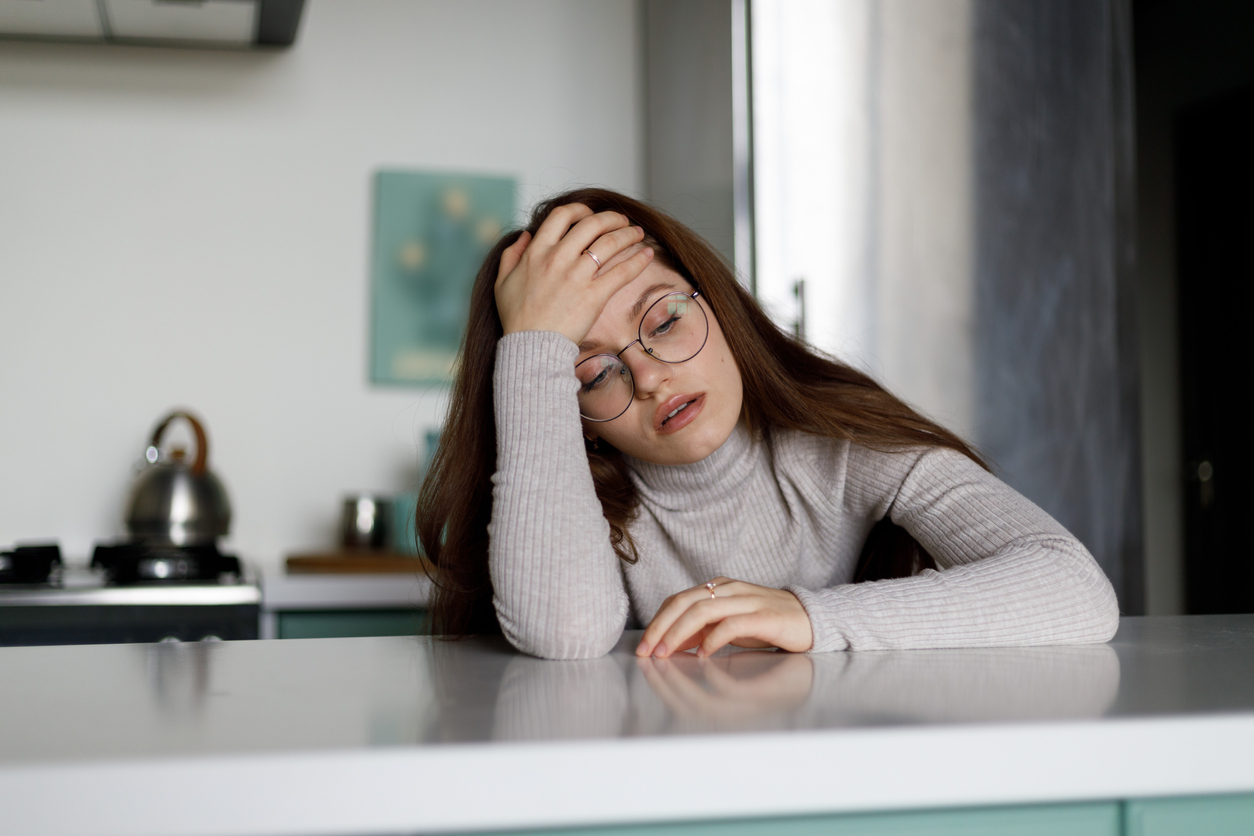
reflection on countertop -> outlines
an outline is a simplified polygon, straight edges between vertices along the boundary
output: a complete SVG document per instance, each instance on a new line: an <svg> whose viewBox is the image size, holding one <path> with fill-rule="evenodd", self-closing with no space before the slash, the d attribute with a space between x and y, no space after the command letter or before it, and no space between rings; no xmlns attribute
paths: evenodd
<svg viewBox="0 0 1254 836"><path fill-rule="evenodd" d="M465 679L439 675L461 651L455 646L437 643L430 649L439 700L430 739L446 741L491 739L502 740L537 740L948 723L1059 720L1101 716L1115 701L1120 679L1119 655L1109 646L859 653L795 654L753 650L722 652L706 660L684 652L669 659L637 658L624 651L640 638L632 634L610 656L588 661L554 662L515 655L505 664L496 688L477 678L471 688L497 694L490 719L484 705L474 711L475 696L458 687Z"/></svg>
<svg viewBox="0 0 1254 836"><path fill-rule="evenodd" d="M1114 643L1094 646L808 654L749 651L724 652L704 660L685 653L667 660L637 659L632 652L640 633L628 633L610 655L595 660L552 662L517 654L500 637L450 641L426 637L0 648L0 765L158 755L328 750L386 746L424 746L493 741L543 741L972 724L1029 724L1093 719L1254 711L1254 615L1124 620Z"/></svg>

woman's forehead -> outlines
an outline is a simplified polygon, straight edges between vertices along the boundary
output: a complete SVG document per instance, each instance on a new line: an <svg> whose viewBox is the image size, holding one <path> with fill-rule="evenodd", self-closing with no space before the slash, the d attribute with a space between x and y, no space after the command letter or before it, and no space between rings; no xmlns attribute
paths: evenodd
<svg viewBox="0 0 1254 836"><path fill-rule="evenodd" d="M623 342L634 333L641 315L648 303L671 291L691 292L691 286L682 276L669 268L652 262L642 273L612 296L580 347L581 353L597 349L620 348L615 343Z"/></svg>
<svg viewBox="0 0 1254 836"><path fill-rule="evenodd" d="M691 290L688 282L680 275L666 266L656 263L650 263L637 277L616 292L607 303L602 317L598 319L598 325L607 320L614 321L620 319L626 320L633 324L644 311L642 304L667 292L681 291L686 292Z"/></svg>

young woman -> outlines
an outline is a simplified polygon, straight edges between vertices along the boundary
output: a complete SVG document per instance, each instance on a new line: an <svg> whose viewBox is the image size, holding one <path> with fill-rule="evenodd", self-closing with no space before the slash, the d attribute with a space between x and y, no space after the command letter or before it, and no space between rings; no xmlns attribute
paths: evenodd
<svg viewBox="0 0 1254 836"><path fill-rule="evenodd" d="M1053 519L990 474L971 448L949 431L918 414L866 376L818 353L775 327L710 247L686 227L645 204L606 190L587 189L563 194L536 207L526 231L507 234L493 249L476 279L460 365L443 434L420 497L417 527L424 549L439 570L433 610L436 632L454 635L501 631L520 651L555 659L599 656L613 647L627 624L648 625L636 653L663 657L689 648L704 656L727 644L804 651L1106 642L1115 632L1119 616L1112 587L1086 549Z"/></svg>

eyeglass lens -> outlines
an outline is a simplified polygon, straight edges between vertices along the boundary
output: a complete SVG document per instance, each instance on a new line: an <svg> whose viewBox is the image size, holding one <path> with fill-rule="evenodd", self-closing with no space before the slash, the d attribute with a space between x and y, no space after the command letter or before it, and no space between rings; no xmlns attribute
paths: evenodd
<svg viewBox="0 0 1254 836"><path fill-rule="evenodd" d="M647 310L641 321L638 334L641 347L654 359L670 364L685 362L695 356L703 347L708 336L708 320L702 307L693 297L683 293L672 293L658 300ZM618 355L600 354L586 359L576 366L576 375L580 385L578 397L582 417L595 421L613 420L628 409L634 396L634 380L628 366Z"/></svg>

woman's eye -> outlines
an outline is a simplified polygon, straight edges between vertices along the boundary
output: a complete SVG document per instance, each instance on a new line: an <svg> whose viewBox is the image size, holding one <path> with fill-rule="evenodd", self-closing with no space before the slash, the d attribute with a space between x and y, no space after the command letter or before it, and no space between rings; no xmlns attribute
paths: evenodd
<svg viewBox="0 0 1254 836"><path fill-rule="evenodd" d="M605 381L608 377L611 369L607 367L602 369L600 373L596 377L584 384L583 389L585 391L589 391L595 388Z"/></svg>
<svg viewBox="0 0 1254 836"><path fill-rule="evenodd" d="M666 335L679 320L681 318L677 315L674 315L658 326L651 332L651 336L657 337Z"/></svg>

